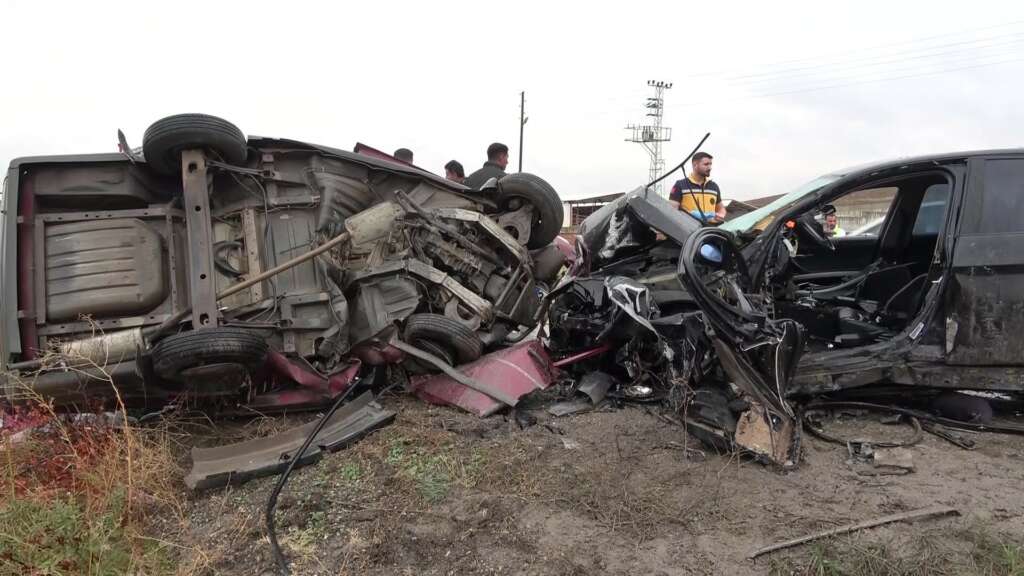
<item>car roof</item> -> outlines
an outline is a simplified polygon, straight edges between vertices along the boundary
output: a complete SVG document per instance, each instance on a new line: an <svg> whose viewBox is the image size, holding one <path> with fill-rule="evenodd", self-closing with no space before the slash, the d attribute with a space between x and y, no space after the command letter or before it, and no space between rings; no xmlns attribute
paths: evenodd
<svg viewBox="0 0 1024 576"><path fill-rule="evenodd" d="M939 164L976 157L1001 156L1024 156L1024 148L1005 148L1003 149L990 149L940 153L925 155L898 157L885 160L859 164L831 172L827 175L834 175L842 178L894 168L906 165L933 163Z"/></svg>

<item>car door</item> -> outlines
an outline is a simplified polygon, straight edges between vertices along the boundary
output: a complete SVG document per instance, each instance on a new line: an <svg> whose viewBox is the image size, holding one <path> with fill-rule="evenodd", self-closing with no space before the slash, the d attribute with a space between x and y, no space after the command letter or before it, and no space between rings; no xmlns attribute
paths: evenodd
<svg viewBox="0 0 1024 576"><path fill-rule="evenodd" d="M952 262L952 283L945 302L947 362L951 364L978 366L992 365L1003 366L1024 364L1024 155L973 158L969 164L968 186L963 196L961 214Z"/></svg>

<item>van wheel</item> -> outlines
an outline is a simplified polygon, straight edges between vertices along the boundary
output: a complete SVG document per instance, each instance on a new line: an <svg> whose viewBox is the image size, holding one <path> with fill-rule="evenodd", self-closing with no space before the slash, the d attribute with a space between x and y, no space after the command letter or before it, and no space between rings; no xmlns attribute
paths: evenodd
<svg viewBox="0 0 1024 576"><path fill-rule="evenodd" d="M503 177L498 183L498 203L502 210L518 210L524 202L532 205L534 217L527 246L531 249L541 248L551 243L560 231L564 216L562 203L557 193L546 181L535 175L527 173L514 173Z"/></svg>
<svg viewBox="0 0 1024 576"><path fill-rule="evenodd" d="M439 314L421 313L411 315L406 321L403 338L407 343L432 353L446 360L455 359L454 364L459 365L478 359L482 355L483 345L478 335L462 322ZM442 349L445 354L439 354L438 348Z"/></svg>
<svg viewBox="0 0 1024 576"><path fill-rule="evenodd" d="M247 156L247 143L246 138L240 129L232 123L217 117L203 114L180 114L160 119L148 127L143 138L143 150L146 161L157 172L170 175L181 174L181 151L189 149L205 149L229 164L238 165L244 164Z"/></svg>
<svg viewBox="0 0 1024 576"><path fill-rule="evenodd" d="M198 367L219 364L239 364L251 371L261 366L265 361L268 351L268 346L262 335L251 329L236 327L218 327L185 332L169 336L156 344L151 353L154 372L162 378L169 380L179 380L184 372Z"/></svg>

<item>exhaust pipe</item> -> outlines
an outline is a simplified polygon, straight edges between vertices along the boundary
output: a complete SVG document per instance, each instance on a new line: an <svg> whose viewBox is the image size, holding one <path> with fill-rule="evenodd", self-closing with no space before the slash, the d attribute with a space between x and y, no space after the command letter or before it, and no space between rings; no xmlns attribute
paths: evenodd
<svg viewBox="0 0 1024 576"><path fill-rule="evenodd" d="M100 366L115 364L136 358L139 350L143 350L145 346L141 328L133 328L133 329L104 334L80 340L64 343L59 346L60 354L70 359L80 358Z"/></svg>
<svg viewBox="0 0 1024 576"><path fill-rule="evenodd" d="M127 330L104 334L60 344L57 350L61 357L70 360L79 359L98 366L112 365L135 359L138 355L139 351L145 348L145 344L141 327ZM41 369L43 362L41 358L10 364L6 367L13 371Z"/></svg>

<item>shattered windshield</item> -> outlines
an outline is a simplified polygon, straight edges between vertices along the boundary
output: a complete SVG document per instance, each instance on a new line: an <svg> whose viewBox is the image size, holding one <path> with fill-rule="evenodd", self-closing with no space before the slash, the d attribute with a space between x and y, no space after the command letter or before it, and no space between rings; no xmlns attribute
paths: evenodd
<svg viewBox="0 0 1024 576"><path fill-rule="evenodd" d="M775 219L778 215L788 210L796 203L827 185L841 178L843 174L829 174L817 178L784 195L770 203L754 211L731 220L721 225L720 228L733 232L744 231L752 229L762 231L766 229Z"/></svg>

